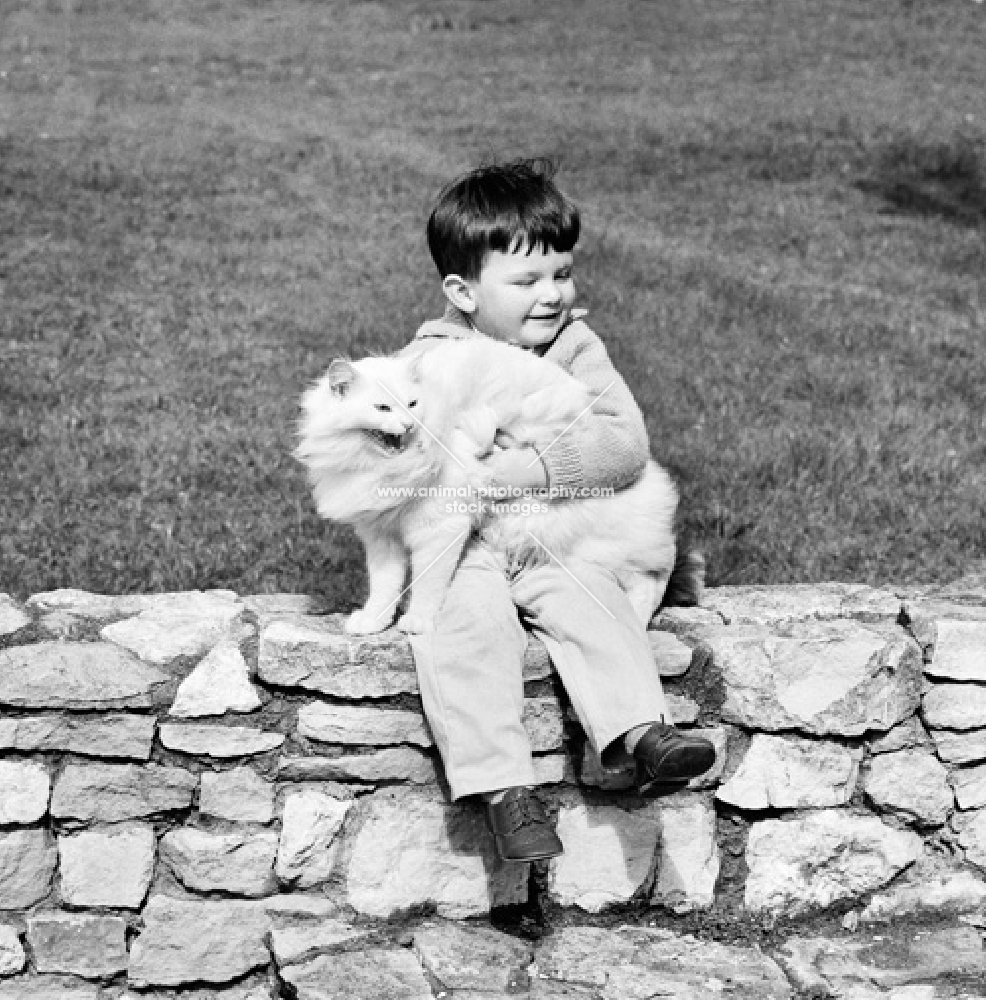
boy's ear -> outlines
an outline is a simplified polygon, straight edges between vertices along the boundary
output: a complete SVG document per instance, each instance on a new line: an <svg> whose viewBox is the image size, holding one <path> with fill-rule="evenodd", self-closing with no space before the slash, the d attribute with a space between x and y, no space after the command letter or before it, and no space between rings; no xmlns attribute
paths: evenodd
<svg viewBox="0 0 986 1000"><path fill-rule="evenodd" d="M444 278L442 286L445 295L449 302L465 314L471 314L476 310L477 306L469 283L458 274L449 274Z"/></svg>

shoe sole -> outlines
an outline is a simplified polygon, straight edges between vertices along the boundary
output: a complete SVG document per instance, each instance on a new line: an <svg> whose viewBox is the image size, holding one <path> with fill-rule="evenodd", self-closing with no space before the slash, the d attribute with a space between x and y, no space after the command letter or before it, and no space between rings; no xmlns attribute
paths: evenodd
<svg viewBox="0 0 986 1000"><path fill-rule="evenodd" d="M667 781L659 779L655 779L638 786L637 791L640 796L657 797L673 794L686 789L689 783L693 779L682 779L674 781Z"/></svg>
<svg viewBox="0 0 986 1000"><path fill-rule="evenodd" d="M556 851L549 853L545 853L534 855L528 855L521 857L512 857L506 856L497 851L498 856L502 861L514 863L526 863L547 860L559 856L565 852L562 851Z"/></svg>

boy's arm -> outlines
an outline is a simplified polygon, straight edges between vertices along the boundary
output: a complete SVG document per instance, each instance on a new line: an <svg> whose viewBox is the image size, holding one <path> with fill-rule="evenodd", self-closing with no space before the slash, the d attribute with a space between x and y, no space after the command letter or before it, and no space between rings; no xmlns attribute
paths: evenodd
<svg viewBox="0 0 986 1000"><path fill-rule="evenodd" d="M546 470L550 487L571 490L601 488L619 489L629 484L640 474L649 458L649 444L644 418L626 383L612 364L601 340L583 322L575 321L544 354L586 385L595 397L592 407L557 439L538 439L535 444Z"/></svg>

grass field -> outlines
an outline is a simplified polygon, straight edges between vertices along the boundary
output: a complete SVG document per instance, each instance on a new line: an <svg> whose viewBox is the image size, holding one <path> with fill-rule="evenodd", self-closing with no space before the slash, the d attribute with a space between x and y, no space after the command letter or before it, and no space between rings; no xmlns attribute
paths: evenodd
<svg viewBox="0 0 986 1000"><path fill-rule="evenodd" d="M947 581L986 560L986 6L967 0L478 0L362 3L303 0L0 0L0 589L19 596L64 585L114 593L207 587L318 593L341 610L361 599L362 555L351 533L319 523L291 449L298 394L337 354L395 350L442 304L422 232L431 199L445 180L485 157L548 154L561 160L560 184L581 204L586 231L577 257L580 299L647 413L654 455L672 469L682 488L681 528L708 554L711 583Z"/></svg>

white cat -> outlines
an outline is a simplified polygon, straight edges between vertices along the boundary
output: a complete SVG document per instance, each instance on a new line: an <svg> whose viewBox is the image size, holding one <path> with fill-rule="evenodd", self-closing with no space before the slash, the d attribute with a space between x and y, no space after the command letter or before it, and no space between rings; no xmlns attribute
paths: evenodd
<svg viewBox="0 0 986 1000"><path fill-rule="evenodd" d="M299 444L294 454L306 465L320 515L353 526L365 546L370 593L364 607L350 615L344 627L351 633L376 632L390 626L406 582L409 561L414 580L407 609L397 626L411 633L430 630L462 551L482 513L464 508L480 506L491 481L479 458L490 453L497 431L528 442L536 431L559 433L592 402L587 389L558 366L510 345L485 338L421 341L397 356L333 361L324 377L303 396ZM462 511L448 509L458 502Z"/></svg>
<svg viewBox="0 0 986 1000"><path fill-rule="evenodd" d="M577 577L580 563L602 566L616 573L645 626L660 603L676 560L673 521L677 496L668 474L652 460L636 483L612 495L538 502L548 509L534 513L483 514L477 499L491 484L481 458L489 453L498 434L522 443L560 433L590 405L592 397L584 385L551 362L513 346L479 338L419 341L397 356L333 362L325 376L303 396L298 457L307 467L320 515L353 526L365 546L370 592L364 607L350 615L344 627L351 633L373 633L389 626L405 588L409 561L413 579L408 606L397 627L409 632L430 631L469 534L479 526L486 540L516 563L556 559ZM457 499L478 509L454 512L448 508ZM686 575L702 571L693 564Z"/></svg>

